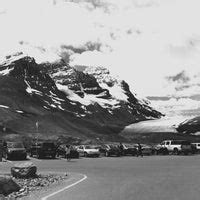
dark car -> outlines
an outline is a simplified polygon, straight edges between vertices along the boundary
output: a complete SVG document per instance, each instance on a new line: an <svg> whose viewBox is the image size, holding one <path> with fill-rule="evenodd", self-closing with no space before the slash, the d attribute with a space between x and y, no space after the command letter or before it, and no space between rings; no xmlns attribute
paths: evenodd
<svg viewBox="0 0 200 200"><path fill-rule="evenodd" d="M140 144L141 146L141 150L143 155L153 155L154 153L154 148L150 145L144 144ZM138 144L134 144L134 146L137 150L138 152Z"/></svg>
<svg viewBox="0 0 200 200"><path fill-rule="evenodd" d="M6 159L20 159L18 158L25 160L27 157L27 153L25 148L22 142L6 142L4 143L3 152L3 157Z"/></svg>
<svg viewBox="0 0 200 200"><path fill-rule="evenodd" d="M57 149L57 156L60 157L60 156L66 158L66 145L64 144L60 145L59 145ZM69 158L79 158L79 152L72 146L71 145L70 151Z"/></svg>
<svg viewBox="0 0 200 200"><path fill-rule="evenodd" d="M122 145L123 147L122 154L126 156L129 155L135 156L137 153L137 148L130 144L124 144Z"/></svg>
<svg viewBox="0 0 200 200"><path fill-rule="evenodd" d="M194 146L192 145L190 141L184 140L181 142L181 149L182 153L186 154L184 155L190 154L188 153L194 154L195 152Z"/></svg>
<svg viewBox="0 0 200 200"><path fill-rule="evenodd" d="M165 147L163 147L159 144L153 146L155 156L156 155L168 155L169 153L168 149Z"/></svg>
<svg viewBox="0 0 200 200"><path fill-rule="evenodd" d="M117 157L121 156L121 151L118 146L119 145L109 144L104 144L106 145L101 145L103 146L99 147L99 151L101 154L107 156L105 157L112 156L119 156Z"/></svg>
<svg viewBox="0 0 200 200"><path fill-rule="evenodd" d="M191 143L192 149L194 154L197 153L199 153L200 151L200 143Z"/></svg>
<svg viewBox="0 0 200 200"><path fill-rule="evenodd" d="M56 151L57 149L55 144L53 143L55 142L36 142L32 144L30 150L30 155L31 157L36 156L37 158L41 158L48 157L55 158L56 156Z"/></svg>

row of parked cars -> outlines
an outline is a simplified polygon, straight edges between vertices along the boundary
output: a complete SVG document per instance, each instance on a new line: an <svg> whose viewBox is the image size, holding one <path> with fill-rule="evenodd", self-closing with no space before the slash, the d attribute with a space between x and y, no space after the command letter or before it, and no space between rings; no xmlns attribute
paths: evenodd
<svg viewBox="0 0 200 200"><path fill-rule="evenodd" d="M4 142L3 152L3 156L6 159L13 159L17 158L26 159L28 153L31 157L42 158L49 157L53 158L60 157L66 157L66 144L57 145L51 141L43 141L39 142L34 142L29 148L25 148L22 142ZM113 144L90 145L86 145L70 146L70 151L69 158L78 158L81 156L85 157L114 156L134 156L138 155L138 150L139 144L121 144L111 143ZM153 145L141 144L141 151L143 155L151 155L160 154L164 155L173 154L177 155L180 154L194 154L200 151L200 143L191 143L186 140L165 140L159 144Z"/></svg>
<svg viewBox="0 0 200 200"><path fill-rule="evenodd" d="M129 155L134 156L138 155L138 151L139 145L141 146L141 151L143 155L166 155L170 154L177 155L182 154L186 155L191 154L200 153L200 143L191 143L190 141L184 140L165 140L159 144L151 145L143 144L112 144L92 145L81 145L77 147L76 148L76 149L79 153L80 156L85 156L85 157L89 156L93 156L97 157L101 155L106 156L125 156Z"/></svg>

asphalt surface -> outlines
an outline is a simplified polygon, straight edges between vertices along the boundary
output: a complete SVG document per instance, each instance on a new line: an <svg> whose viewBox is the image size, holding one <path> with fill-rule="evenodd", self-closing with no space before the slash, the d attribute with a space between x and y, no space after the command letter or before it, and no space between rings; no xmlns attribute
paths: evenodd
<svg viewBox="0 0 200 200"><path fill-rule="evenodd" d="M195 155L193 156L145 156L142 158L138 157L104 158L106 157L98 158L88 158L76 159L69 162L63 159L61 160L57 159L53 160L42 160L32 159L31 161L37 165L39 171L65 172L70 173L71 178L67 184L72 186L46 199L49 200L127 200L200 200L200 155ZM6 172L17 161L12 161L14 162L0 163L0 173ZM88 176L82 182L72 185L83 178L83 175ZM55 190L51 190L48 194L55 192Z"/></svg>

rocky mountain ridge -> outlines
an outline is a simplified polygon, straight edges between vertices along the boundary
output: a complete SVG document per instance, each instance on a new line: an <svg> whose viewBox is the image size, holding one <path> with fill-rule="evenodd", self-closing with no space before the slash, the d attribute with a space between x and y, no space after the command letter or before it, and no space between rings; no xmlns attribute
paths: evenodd
<svg viewBox="0 0 200 200"><path fill-rule="evenodd" d="M7 130L21 134L50 136L59 134L87 138L94 137L117 138L120 131L128 124L143 120L158 118L163 115L152 108L144 101L138 100L135 95L130 92L128 84L124 81L120 81L112 77L106 69L96 69L94 73L89 68L81 72L69 66L62 62L37 64L33 58L25 56L17 55L14 59L9 57L4 63L0 65L0 112L1 116L0 119L2 127L6 126ZM35 127L37 122L40 127Z"/></svg>
<svg viewBox="0 0 200 200"><path fill-rule="evenodd" d="M185 120L179 124L178 125L176 128L176 130L180 133L184 134L185 135L192 135L199 136L200 134L200 117L198 116L196 117L190 118L186 120Z"/></svg>

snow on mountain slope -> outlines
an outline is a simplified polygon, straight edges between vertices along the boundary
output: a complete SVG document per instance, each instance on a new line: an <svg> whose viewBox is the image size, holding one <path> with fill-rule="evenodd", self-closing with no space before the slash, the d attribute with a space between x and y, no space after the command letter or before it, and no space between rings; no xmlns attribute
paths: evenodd
<svg viewBox="0 0 200 200"><path fill-rule="evenodd" d="M106 112L120 119L121 117L119 113L123 113L122 116L126 116L126 118L131 120L132 122L149 119L153 119L162 116L161 114L149 106L147 102L143 101L132 94L127 83L114 77L110 73L106 68L100 67L86 67L81 71L65 65L60 63L54 64L45 64L45 69L55 81L57 86L60 90L65 92L68 98L72 100L80 103L89 108L85 108L90 111L90 107L96 104L102 108Z"/></svg>
<svg viewBox="0 0 200 200"><path fill-rule="evenodd" d="M93 73L80 72L62 62L37 64L33 58L19 54L9 58L0 65L0 116L0 121L10 128L20 133L34 134L36 121L39 121L40 127L40 133L45 135L64 134L82 137L95 137L101 135L105 137L118 137L118 133L128 124L143 120L159 118L163 115L143 102L143 104L130 92L128 84L124 81L120 81L111 77L107 80L100 76L98 77ZM107 71L102 69L102 76Z"/></svg>
<svg viewBox="0 0 200 200"><path fill-rule="evenodd" d="M20 55L15 61L14 59L8 60L4 63L3 64L0 69L2 70L0 73L3 77L1 78L5 78L5 77L16 80L19 80L23 86L25 90L23 95L28 96L34 97L37 99L37 103L42 107L46 109L50 109L54 108L71 112L75 106L74 107L74 103L72 103L67 99L63 93L58 90L53 80L47 74L41 73L41 71L38 65L36 64L34 59L29 57L24 57ZM3 73L1 72L5 72L6 69L7 73ZM68 108L70 105L70 111ZM76 112L73 113L77 114Z"/></svg>
<svg viewBox="0 0 200 200"><path fill-rule="evenodd" d="M94 76L101 87L108 90L112 97L112 99L118 101L120 105L120 102L124 102L127 106L127 110L131 111L130 112L139 114L140 112L146 115L147 120L148 119L152 117L153 118L157 115L154 109L152 108L147 100L140 98L135 94L133 94L130 90L129 86L124 80L120 80L119 78L114 76L110 73L108 69L101 67L87 67L83 72L91 75ZM154 115L153 113L155 113L155 116Z"/></svg>
<svg viewBox="0 0 200 200"><path fill-rule="evenodd" d="M200 118L199 116L197 117L191 118L184 121L179 124L176 129L177 129L178 132L188 135L190 134L193 135L200 135Z"/></svg>

